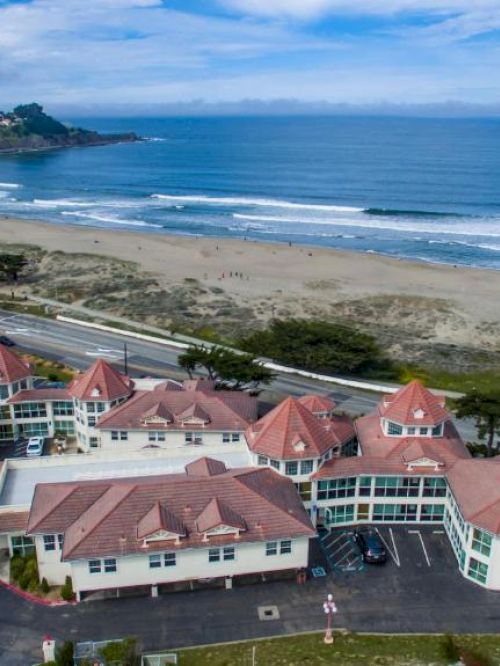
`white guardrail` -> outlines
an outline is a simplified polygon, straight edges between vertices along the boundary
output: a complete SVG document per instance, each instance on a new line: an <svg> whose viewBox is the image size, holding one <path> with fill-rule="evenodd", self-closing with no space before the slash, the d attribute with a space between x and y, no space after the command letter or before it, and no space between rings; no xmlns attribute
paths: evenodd
<svg viewBox="0 0 500 666"><path fill-rule="evenodd" d="M262 364L267 368L276 372L301 376L305 378L336 384L343 386L382 393L395 393L400 387L380 385L364 381L352 380L327 375L319 374L278 364L268 361L263 361ZM190 347L190 344L139 333L92 322L84 321L61 315L57 315L57 320L63 322L112 333L145 341L181 349L186 349ZM200 339L200 344L204 343Z"/></svg>
<svg viewBox="0 0 500 666"><path fill-rule="evenodd" d="M268 361L262 361L264 367L283 374L293 374L307 378L359 389L367 390L384 393L393 393L397 391L399 387L392 387L374 384L373 383L347 379L315 373L278 364ZM83 327L121 335L145 341L151 342L181 349L186 349L190 347L190 344L167 339L117 328L93 322L89 322L61 315L57 315L56 319L59 321L76 325Z"/></svg>

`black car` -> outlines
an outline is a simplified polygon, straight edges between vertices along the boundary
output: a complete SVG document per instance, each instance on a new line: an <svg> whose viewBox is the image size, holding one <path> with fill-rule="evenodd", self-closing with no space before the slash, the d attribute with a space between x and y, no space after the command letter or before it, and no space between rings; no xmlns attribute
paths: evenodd
<svg viewBox="0 0 500 666"><path fill-rule="evenodd" d="M385 563L387 559L387 555L385 547L376 529L372 528L363 528L355 531L354 537L357 544L360 549L364 562L369 563Z"/></svg>
<svg viewBox="0 0 500 666"><path fill-rule="evenodd" d="M16 343L11 339L4 335L0 335L0 344L3 344L4 346L11 347L16 345Z"/></svg>

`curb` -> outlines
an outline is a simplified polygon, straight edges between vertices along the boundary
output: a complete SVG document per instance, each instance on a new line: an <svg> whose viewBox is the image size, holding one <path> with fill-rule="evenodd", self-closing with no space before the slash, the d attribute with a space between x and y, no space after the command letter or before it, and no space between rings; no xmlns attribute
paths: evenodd
<svg viewBox="0 0 500 666"><path fill-rule="evenodd" d="M64 600L58 601L49 600L43 599L33 594L20 589L17 587L0 579L0 586L3 587L12 593L32 603L47 607L51 607L72 606L78 603L75 601L69 602Z"/></svg>

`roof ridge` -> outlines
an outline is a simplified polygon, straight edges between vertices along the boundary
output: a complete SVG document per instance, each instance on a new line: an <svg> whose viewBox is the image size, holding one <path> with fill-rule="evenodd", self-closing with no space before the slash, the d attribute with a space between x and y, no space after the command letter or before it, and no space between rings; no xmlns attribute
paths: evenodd
<svg viewBox="0 0 500 666"><path fill-rule="evenodd" d="M73 482L69 482L68 486L71 486L70 491L65 494L51 507L49 511L42 516L29 530L31 532L39 526L41 522L45 520L67 499L77 490L79 486ZM47 484L40 483L36 485L35 489L35 493L37 493L39 488L44 489ZM31 516L31 512L32 508L30 508L28 522L29 524L29 519ZM30 506L33 507L34 503L34 496Z"/></svg>
<svg viewBox="0 0 500 666"><path fill-rule="evenodd" d="M63 554L65 559L70 555L73 550L84 542L86 538L95 531L110 514L137 488L137 484L131 484L121 498L111 507L106 511L102 512L99 519L92 527L90 531L86 533L83 537L77 540L73 547L66 551L65 547L67 542L66 535L65 536L63 548ZM95 506L99 502L101 502L105 495L111 490L115 488L119 488L127 484L115 484L111 481L104 492L81 514L78 517L69 527L66 532L72 528L88 514Z"/></svg>
<svg viewBox="0 0 500 666"><path fill-rule="evenodd" d="M303 527L306 527L303 521L293 514L292 514L279 504L274 502L268 497L257 490L256 488L250 487L241 480L239 476L248 476L252 474L258 474L267 476L270 474L279 478L281 485L288 480L286 478L269 468L256 468L255 470L251 469L247 472L245 472L240 475L235 475L233 478L235 479L250 492L256 494L268 504L277 509L283 514L292 519Z"/></svg>

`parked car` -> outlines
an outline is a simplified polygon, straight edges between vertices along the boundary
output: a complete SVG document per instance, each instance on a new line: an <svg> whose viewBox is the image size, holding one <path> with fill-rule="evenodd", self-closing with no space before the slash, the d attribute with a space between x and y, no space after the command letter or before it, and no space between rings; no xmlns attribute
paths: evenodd
<svg viewBox="0 0 500 666"><path fill-rule="evenodd" d="M11 339L4 335L0 335L0 344L3 344L4 346L11 347L16 345L16 343Z"/></svg>
<svg viewBox="0 0 500 666"><path fill-rule="evenodd" d="M26 456L41 456L43 453L44 441L44 437L30 437L26 449Z"/></svg>
<svg viewBox="0 0 500 666"><path fill-rule="evenodd" d="M355 540L361 552L364 562L369 563L385 563L387 559L386 549L377 530L376 529L367 527L365 528L357 529L354 534Z"/></svg>

